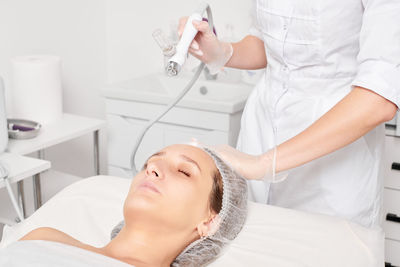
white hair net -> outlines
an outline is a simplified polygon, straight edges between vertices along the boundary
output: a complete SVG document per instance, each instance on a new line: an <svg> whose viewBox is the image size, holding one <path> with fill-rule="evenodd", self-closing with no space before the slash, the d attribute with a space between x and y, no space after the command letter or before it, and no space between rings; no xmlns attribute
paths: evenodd
<svg viewBox="0 0 400 267"><path fill-rule="evenodd" d="M172 267L193 266L202 266L214 260L221 251L224 246L235 238L241 230L245 222L247 214L247 184L245 179L237 173L227 164L217 156L214 152L207 148L201 148L205 151L212 157L222 177L223 190L222 205L216 221L208 236L200 238L187 246L176 258L171 265ZM122 220L111 232L111 238L115 237L123 227L124 223Z"/></svg>

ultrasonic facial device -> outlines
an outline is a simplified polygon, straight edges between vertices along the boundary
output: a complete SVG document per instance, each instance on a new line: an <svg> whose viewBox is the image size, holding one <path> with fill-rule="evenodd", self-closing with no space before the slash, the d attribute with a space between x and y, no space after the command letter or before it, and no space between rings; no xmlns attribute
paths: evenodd
<svg viewBox="0 0 400 267"><path fill-rule="evenodd" d="M180 71L186 60L188 52L189 46L190 46L198 31L194 27L192 23L195 20L202 21L202 16L198 13L193 13L188 19L181 37L180 41L176 47L176 51L174 55L169 59L168 64L166 68L166 71L169 76L176 76Z"/></svg>
<svg viewBox="0 0 400 267"><path fill-rule="evenodd" d="M156 41L163 51L164 55L170 57L166 65L166 73L170 76L176 76L180 73L188 55L188 50L198 31L194 27L192 23L193 20L201 21L203 19L203 15L206 11L210 29L214 29L213 20L211 9L208 3L202 3L188 19L180 40L176 46L174 47L170 45L158 34L152 34ZM193 77L178 96L157 116L152 120L147 123L139 134L134 145L131 153L130 162L132 169L133 176L135 176L139 170L137 170L135 163L135 159L137 151L142 141L144 136L151 127L153 125L158 121L182 99L198 79L206 64L202 63L198 67Z"/></svg>

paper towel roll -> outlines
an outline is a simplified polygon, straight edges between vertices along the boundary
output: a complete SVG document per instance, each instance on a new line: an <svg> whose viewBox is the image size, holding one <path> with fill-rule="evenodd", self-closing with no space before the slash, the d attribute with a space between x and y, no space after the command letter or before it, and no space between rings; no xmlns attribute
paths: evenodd
<svg viewBox="0 0 400 267"><path fill-rule="evenodd" d="M61 74L61 61L59 57L47 55L37 55L33 56L23 56L12 59L13 79L13 87L12 91L13 105L13 118L33 120L42 124L46 124L54 121L62 117L62 97Z"/></svg>

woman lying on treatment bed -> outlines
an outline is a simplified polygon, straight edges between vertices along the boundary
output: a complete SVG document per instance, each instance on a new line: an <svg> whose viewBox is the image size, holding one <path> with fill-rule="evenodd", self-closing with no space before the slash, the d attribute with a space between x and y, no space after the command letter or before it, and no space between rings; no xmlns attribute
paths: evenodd
<svg viewBox="0 0 400 267"><path fill-rule="evenodd" d="M245 180L234 172L211 151L187 145L174 145L163 149L149 158L143 169L132 181L123 209L125 224L116 236L106 246L99 248L85 244L58 230L51 228L39 228L30 232L19 241L12 244L0 251L0 266L124 266L133 265L137 267L144 266L201 266L213 260L225 244L236 237L244 223L247 211L247 189Z"/></svg>

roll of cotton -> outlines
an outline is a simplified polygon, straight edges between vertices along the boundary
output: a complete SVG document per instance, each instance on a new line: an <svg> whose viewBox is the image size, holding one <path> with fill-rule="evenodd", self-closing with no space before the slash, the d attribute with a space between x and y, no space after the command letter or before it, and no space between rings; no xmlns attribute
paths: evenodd
<svg viewBox="0 0 400 267"><path fill-rule="evenodd" d="M62 118L62 95L61 72L61 60L58 56L42 55L33 55L31 56L20 56L12 59L13 81L12 99L13 99L13 118L26 119L36 121L42 124L47 124Z"/></svg>
<svg viewBox="0 0 400 267"><path fill-rule="evenodd" d="M222 160L211 150L205 147L201 148L211 156L222 177L223 191L222 206L213 229L211 229L210 234L189 244L175 259L171 266L175 267L190 266L202 266L214 260L220 253L224 246L234 239L241 230L245 222L247 215L247 184L245 179L238 174L227 164ZM124 226L123 220L111 231L111 238L114 238Z"/></svg>

